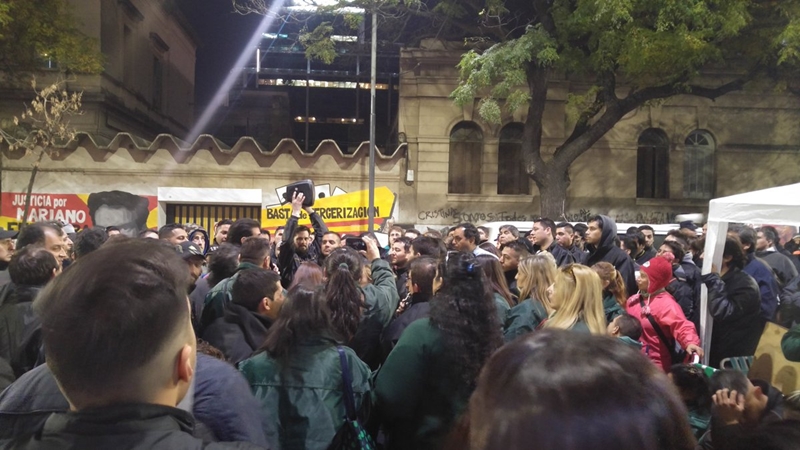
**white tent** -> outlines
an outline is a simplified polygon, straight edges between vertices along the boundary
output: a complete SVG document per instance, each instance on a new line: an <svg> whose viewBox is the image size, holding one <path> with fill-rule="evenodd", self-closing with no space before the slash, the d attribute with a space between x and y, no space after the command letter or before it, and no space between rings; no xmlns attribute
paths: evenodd
<svg viewBox="0 0 800 450"><path fill-rule="evenodd" d="M722 254L729 223L748 223L778 225L800 225L800 184L784 186L749 192L711 200L709 210L704 259L702 274L711 273L712 263L717 267L721 267ZM700 325L704 351L707 356L711 340L712 320L708 312L707 289L703 285L701 300L701 321Z"/></svg>

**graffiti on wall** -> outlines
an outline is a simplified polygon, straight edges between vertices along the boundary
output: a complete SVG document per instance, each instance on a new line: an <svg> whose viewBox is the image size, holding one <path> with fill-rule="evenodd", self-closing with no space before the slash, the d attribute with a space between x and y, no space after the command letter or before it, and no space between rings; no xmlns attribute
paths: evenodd
<svg viewBox="0 0 800 450"><path fill-rule="evenodd" d="M55 221L71 224L80 228L95 226L117 226L128 236L135 236L144 229L157 226L157 196L141 196L122 191L105 191L88 194L60 194L32 193L28 218L28 222ZM24 215L25 193L6 192L0 196L0 225L7 229L18 229Z"/></svg>
<svg viewBox="0 0 800 450"><path fill-rule="evenodd" d="M502 210L498 211L474 210L465 210L455 207L449 207L419 211L416 218L422 223L446 224L471 223L478 224L490 222L525 222L535 220L539 215L531 213ZM561 217L554 219L555 221L578 222L586 222L591 217L597 214L607 214L619 223L627 223L650 224L675 223L676 213L651 211L637 212L595 212L585 209L576 212L568 213Z"/></svg>
<svg viewBox="0 0 800 450"><path fill-rule="evenodd" d="M348 193L338 187L331 191L329 185L315 186L317 196L313 208L323 219L330 230L340 233L353 233L367 231L368 225L368 206L369 191L365 190ZM378 230L393 216L397 196L386 186L375 188L375 223ZM262 212L261 227L273 230L280 226L284 226L291 215L291 204L267 206ZM299 221L300 225L310 225L310 220L307 214L303 210ZM278 198L282 198L282 194L286 191L286 186L277 189Z"/></svg>

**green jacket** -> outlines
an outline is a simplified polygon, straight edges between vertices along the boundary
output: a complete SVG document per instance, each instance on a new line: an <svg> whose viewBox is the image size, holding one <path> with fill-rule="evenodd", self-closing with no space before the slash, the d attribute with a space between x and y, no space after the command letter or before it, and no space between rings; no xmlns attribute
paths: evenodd
<svg viewBox="0 0 800 450"><path fill-rule="evenodd" d="M503 327L505 323L508 313L511 308L506 299L499 294L500 293L495 292L493 296L497 312L498 319L501 327Z"/></svg>
<svg viewBox="0 0 800 450"><path fill-rule="evenodd" d="M406 329L376 376L373 394L373 403L387 433L387 449L418 450L439 449L451 427L465 409L471 392L464 388L460 389L447 377L445 352L440 331L432 326L428 317L413 322Z"/></svg>
<svg viewBox="0 0 800 450"><path fill-rule="evenodd" d="M528 298L512 308L508 310L505 322L504 331L504 341L509 342L520 336L534 331L542 322L548 318L547 312L543 304L538 300Z"/></svg>
<svg viewBox="0 0 800 450"><path fill-rule="evenodd" d="M400 300L395 281L394 274L389 263L381 259L376 259L371 266L371 271L372 283L362 288L364 293L365 301L367 308L365 317L377 315L385 328L390 323L399 304Z"/></svg>
<svg viewBox="0 0 800 450"><path fill-rule="evenodd" d="M238 368L249 383L255 397L260 401L263 413L262 421L268 442L279 443L278 449L291 450L296 449L323 450L327 449L337 431L344 424L346 413L343 392L340 360L335 340L320 336L298 345L291 353L288 362L284 365L263 352L241 362ZM343 347L347 355L353 381L353 391L356 398L356 408L360 410L364 402L370 399L370 371L367 365L359 359L351 349Z"/></svg>
<svg viewBox="0 0 800 450"><path fill-rule="evenodd" d="M613 294L610 294L603 297L603 304L605 316L607 320L607 323L611 323L615 318L625 312L623 308L619 304Z"/></svg>
<svg viewBox="0 0 800 450"><path fill-rule="evenodd" d="M203 310L201 316L201 330L208 326L218 318L223 317L225 304L232 300L231 293L233 285L239 274L242 270L260 267L256 265L248 262L243 262L238 265L235 273L230 277L222 280L209 291L205 298Z"/></svg>
<svg viewBox="0 0 800 450"><path fill-rule="evenodd" d="M643 346L641 342L633 339L627 336L620 336L618 339L623 343L633 348L638 351L641 351Z"/></svg>
<svg viewBox="0 0 800 450"><path fill-rule="evenodd" d="M786 359L796 362L800 362L800 325L796 325L787 332L782 339L782 350Z"/></svg>

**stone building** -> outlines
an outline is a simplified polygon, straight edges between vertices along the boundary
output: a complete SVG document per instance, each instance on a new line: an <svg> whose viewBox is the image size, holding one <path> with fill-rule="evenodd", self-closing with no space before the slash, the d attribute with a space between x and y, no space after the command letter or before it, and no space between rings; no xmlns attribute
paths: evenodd
<svg viewBox="0 0 800 450"><path fill-rule="evenodd" d="M105 71L98 75L77 75L66 85L69 91L83 91L83 115L73 118L70 124L77 129L94 135L96 139L110 141L118 132L129 132L146 139L153 139L158 133L167 133L182 137L187 134L194 119L195 59L197 40L190 26L170 0L67 0L80 22L81 31L98 41L105 60ZM0 90L0 116L20 115L20 105L33 97L29 84L19 88L7 88ZM44 70L38 77L38 85L42 86L55 79L56 73Z"/></svg>
<svg viewBox="0 0 800 450"><path fill-rule="evenodd" d="M153 226L174 220L209 224L215 217L260 216L265 227L274 228L286 220L279 207L281 189L292 181L309 178L321 187L319 201L338 231L354 231L365 227L364 207L367 202L368 146L363 144L354 151L343 151L334 140L321 142L311 154L291 138L282 140L274 147L244 137L231 147L211 136L202 136L194 142L183 142L165 134L152 140L121 133L108 143L83 134L51 160L45 160L33 191L48 195L36 198L37 213L43 218L78 218L80 211L91 220L93 208L90 194L121 190L147 200L146 225ZM565 218L575 221L585 219L591 213L606 213L625 223L671 223L677 213L706 212L710 198L800 181L800 127L800 101L787 94L760 94L747 91L725 95L715 102L683 95L633 112L571 166ZM538 212L538 190L520 169L519 140L524 111L508 116L500 127L481 122L476 109L456 107L448 97L457 84L456 64L461 51L436 42L425 42L421 47L402 51L398 114L399 145L377 152L376 185L381 188L379 225L389 221L432 227L468 222L531 220ZM546 152L552 152L565 138L570 126L566 107L568 94L584 91L585 85L567 79L553 82L547 99L544 138ZM20 194L27 184L32 156L3 151L2 181L3 203L0 225L15 225ZM106 195L94 197L113 205Z"/></svg>

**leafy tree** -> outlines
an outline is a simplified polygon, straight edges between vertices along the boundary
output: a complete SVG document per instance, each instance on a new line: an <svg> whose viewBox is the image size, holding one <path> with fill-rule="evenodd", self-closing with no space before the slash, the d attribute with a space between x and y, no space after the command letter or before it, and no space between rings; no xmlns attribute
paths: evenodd
<svg viewBox="0 0 800 450"><path fill-rule="evenodd" d="M522 147L527 171L539 188L541 214L552 217L563 216L571 164L610 131L626 114L641 107L679 95L691 95L714 100L727 93L750 86L800 92L793 82L800 62L800 0L389 0L382 2L341 1L337 5L381 6L403 21L395 30L409 42L433 35L447 39L460 38L474 47L463 56L459 65L461 82L451 96L458 105L472 104L478 99L481 118L496 124L519 108L527 108ZM549 81L563 78L580 80L590 85L584 94L569 97L568 111L572 122L569 137L550 155L542 149L543 120ZM713 68L735 75L718 82L705 79L702 71ZM268 0L232 0L237 4L269 4Z"/></svg>
<svg viewBox="0 0 800 450"><path fill-rule="evenodd" d="M8 74L22 75L41 70L45 61L50 60L56 63L59 70L67 72L98 73L102 71L102 58L97 41L84 35L77 27L77 20L66 0L1 0L0 5L0 70Z"/></svg>

